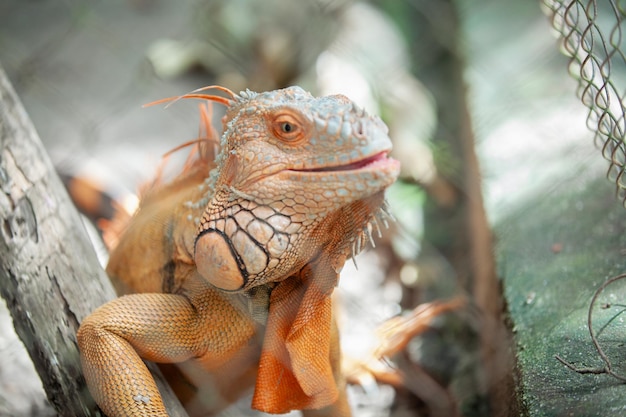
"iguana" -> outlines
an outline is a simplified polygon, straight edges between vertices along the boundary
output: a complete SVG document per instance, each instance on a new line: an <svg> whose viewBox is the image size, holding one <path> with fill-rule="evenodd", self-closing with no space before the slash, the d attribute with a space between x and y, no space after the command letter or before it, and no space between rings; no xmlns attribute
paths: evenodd
<svg viewBox="0 0 626 417"><path fill-rule="evenodd" d="M331 296L345 261L363 249L386 212L384 191L399 175L399 163L387 155L392 147L385 124L340 94L316 98L297 86L258 94L249 90L236 94L219 87L208 87L183 96L214 101L226 105L222 134L215 160L211 138L199 141L184 170L170 182L157 181L144 195L138 208L110 255L107 271L121 296L97 309L83 321L77 335L85 379L95 400L108 416L167 416L153 378L141 359L177 366L165 371L190 414L210 415L234 401L254 385L252 408L276 414L302 408L305 416L350 416L344 381L339 368L339 338L333 315ZM200 92L210 88L225 92L228 97Z"/></svg>

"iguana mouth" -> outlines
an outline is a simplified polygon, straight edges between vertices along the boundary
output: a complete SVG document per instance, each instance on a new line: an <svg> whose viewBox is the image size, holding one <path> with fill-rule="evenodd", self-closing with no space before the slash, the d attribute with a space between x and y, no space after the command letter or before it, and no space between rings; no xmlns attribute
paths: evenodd
<svg viewBox="0 0 626 417"><path fill-rule="evenodd" d="M357 170L365 168L372 168L375 164L382 165L392 160L388 156L388 151L383 151L373 155L348 164L342 165L328 166L315 168L292 170L299 172L329 172L348 171Z"/></svg>

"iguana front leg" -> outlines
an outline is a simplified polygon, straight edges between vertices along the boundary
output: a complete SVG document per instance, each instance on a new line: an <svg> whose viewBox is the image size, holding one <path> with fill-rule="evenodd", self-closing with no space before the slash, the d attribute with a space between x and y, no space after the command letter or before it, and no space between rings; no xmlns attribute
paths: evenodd
<svg viewBox="0 0 626 417"><path fill-rule="evenodd" d="M141 358L159 363L173 363L195 358L219 363L228 359L233 353L237 352L250 336L253 328L241 328L242 333L231 340L220 339L217 344L212 336L221 332L208 316L229 307L219 300L207 300L195 307L185 296L170 294L133 294L116 299L101 307L85 319L79 330L78 339L84 373L88 386L95 400L109 417L167 416L157 386Z"/></svg>
<svg viewBox="0 0 626 417"><path fill-rule="evenodd" d="M179 362L194 356L198 343L195 336L180 338L181 331L190 334L196 319L191 303L181 296L166 294L137 294L123 297L112 301L99 308L83 322L77 336L81 354L81 361L87 383L94 398L108 416L167 416L164 406L154 380L141 358L161 362ZM169 326L162 325L170 322Z"/></svg>

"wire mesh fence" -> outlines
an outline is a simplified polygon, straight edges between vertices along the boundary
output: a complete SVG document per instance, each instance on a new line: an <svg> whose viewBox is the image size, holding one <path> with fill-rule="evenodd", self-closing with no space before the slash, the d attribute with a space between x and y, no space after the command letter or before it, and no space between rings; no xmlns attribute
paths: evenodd
<svg viewBox="0 0 626 417"><path fill-rule="evenodd" d="M626 207L626 146L624 142L626 133L625 101L626 87L626 64L624 31L625 1L601 0L543 0L553 26L559 35L563 52L570 58L568 68L569 72L578 82L577 95L588 109L587 126L594 134L594 141L610 164L606 176L615 183L617 195Z"/></svg>

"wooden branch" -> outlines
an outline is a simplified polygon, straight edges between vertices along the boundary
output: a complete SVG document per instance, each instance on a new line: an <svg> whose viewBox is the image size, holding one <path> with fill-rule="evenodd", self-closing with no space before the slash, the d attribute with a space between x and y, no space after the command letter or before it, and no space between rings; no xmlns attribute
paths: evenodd
<svg viewBox="0 0 626 417"><path fill-rule="evenodd" d="M100 266L79 216L70 200L47 155L29 118L11 86L4 72L0 66L0 295L4 298L11 313L16 331L34 363L50 402L61 416L93 416L102 414L87 391L80 366L75 333L81 320L98 306L116 296L104 271ZM187 416L170 389L164 387L162 378L156 377L158 383L171 416Z"/></svg>

